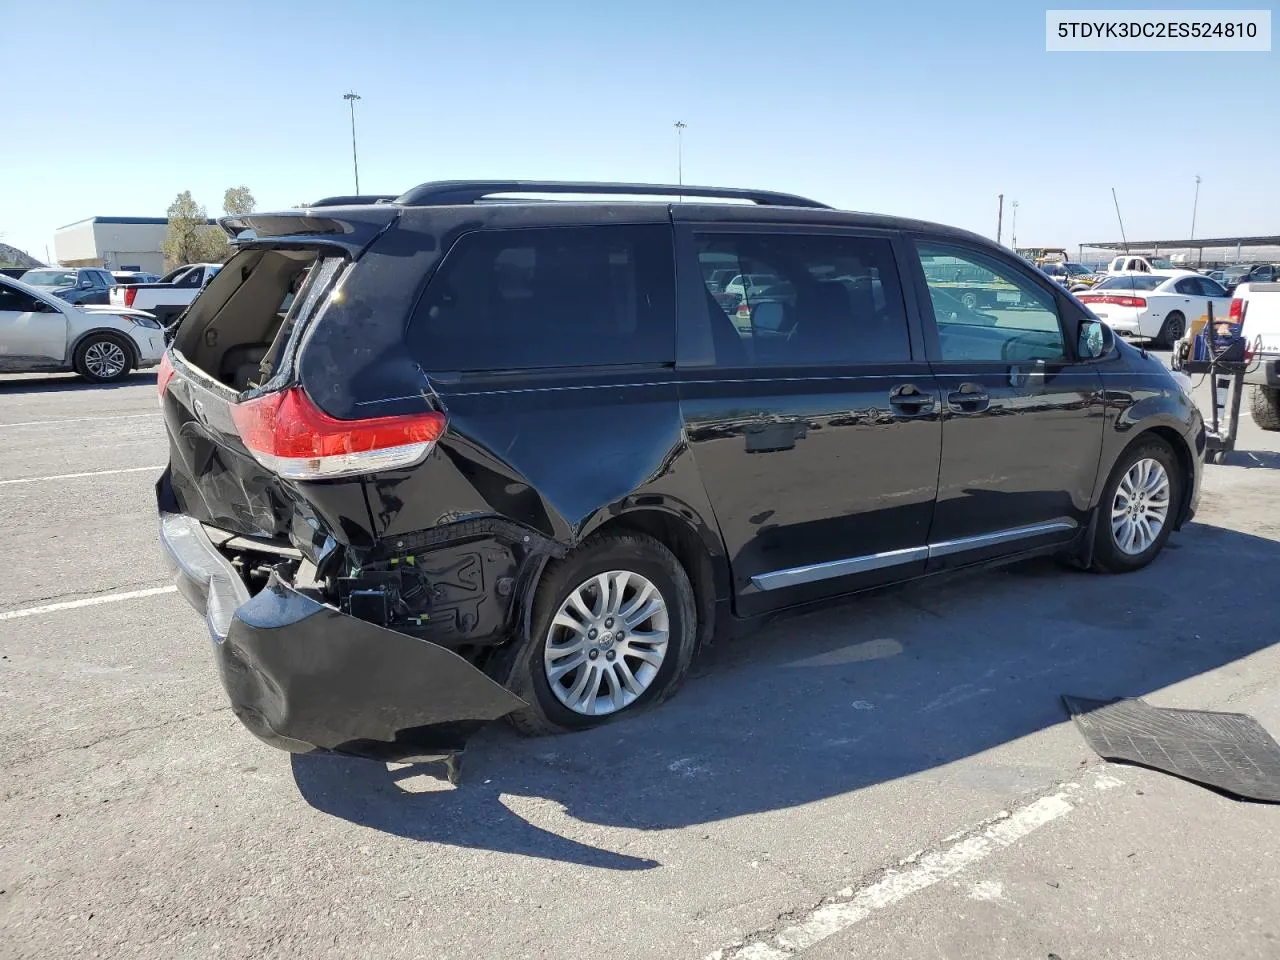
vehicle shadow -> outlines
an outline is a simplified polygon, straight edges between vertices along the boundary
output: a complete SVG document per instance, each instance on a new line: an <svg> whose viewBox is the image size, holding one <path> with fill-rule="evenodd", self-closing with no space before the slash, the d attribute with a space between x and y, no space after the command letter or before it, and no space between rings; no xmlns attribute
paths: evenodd
<svg viewBox="0 0 1280 960"><path fill-rule="evenodd" d="M1227 453L1224 464L1230 466L1237 466L1254 469L1260 468L1267 469L1280 469L1280 453L1269 451L1249 451L1236 449Z"/></svg>
<svg viewBox="0 0 1280 960"><path fill-rule="evenodd" d="M406 778L435 770L430 766L400 768L345 758L293 756L293 775L303 798L319 811L396 836L622 870L649 869L658 863L573 840L516 812L516 806L544 823L556 820L555 806L582 823L649 831L679 828L812 802L930 770L1067 721L1060 694L1094 697L1141 696L1247 656L1273 643L1274 578L1280 543L1218 527L1191 523L1149 569L1123 576L1101 576L1067 570L1048 560L917 585L777 622L758 634L705 651L681 695L651 712L585 733L535 740L518 739L505 725L494 725L472 742L457 789L406 793Z"/></svg>
<svg viewBox="0 0 1280 960"><path fill-rule="evenodd" d="M133 372L118 381L110 383L94 383L83 379L72 373L59 373L44 375L24 375L0 376L0 395L55 392L108 391L129 387L156 383L156 372L153 368Z"/></svg>

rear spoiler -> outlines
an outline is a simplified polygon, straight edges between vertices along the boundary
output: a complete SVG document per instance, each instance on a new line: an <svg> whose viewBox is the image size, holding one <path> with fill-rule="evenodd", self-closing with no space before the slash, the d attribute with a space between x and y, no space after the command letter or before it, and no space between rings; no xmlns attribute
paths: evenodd
<svg viewBox="0 0 1280 960"><path fill-rule="evenodd" d="M275 244L282 245L313 245L319 243L344 249L349 255L356 256L378 235L399 217L402 208L392 204L380 204L327 209L313 208L272 213L256 213L223 217L218 222L234 247Z"/></svg>

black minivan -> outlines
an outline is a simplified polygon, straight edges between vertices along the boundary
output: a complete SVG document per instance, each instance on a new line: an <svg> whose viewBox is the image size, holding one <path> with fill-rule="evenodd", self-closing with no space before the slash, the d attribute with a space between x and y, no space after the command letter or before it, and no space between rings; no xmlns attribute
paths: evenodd
<svg viewBox="0 0 1280 960"><path fill-rule="evenodd" d="M423 184L398 197L336 197L301 210L224 219L238 251L184 315L158 377L171 460L157 486L162 541L182 594L207 618L224 684L240 720L264 741L295 752L323 750L384 760L454 757L476 726L505 715L527 733L584 728L666 698L681 682L699 645L769 613L958 568L1056 552L1084 567L1119 573L1147 565L1196 508L1205 434L1193 401L1157 358L1119 340L1068 293L1005 248L965 231L893 217L842 212L787 194L690 186L470 181Z"/></svg>

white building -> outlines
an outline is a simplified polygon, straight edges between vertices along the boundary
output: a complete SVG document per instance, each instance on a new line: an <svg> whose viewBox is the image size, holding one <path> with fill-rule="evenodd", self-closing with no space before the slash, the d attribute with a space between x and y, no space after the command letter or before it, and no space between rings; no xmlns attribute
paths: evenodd
<svg viewBox="0 0 1280 960"><path fill-rule="evenodd" d="M57 229L54 236L55 260L63 266L97 266L112 270L139 270L159 274L164 274L165 260L159 249L167 231L167 219L160 217L92 217ZM208 219L207 224L214 225L216 221Z"/></svg>

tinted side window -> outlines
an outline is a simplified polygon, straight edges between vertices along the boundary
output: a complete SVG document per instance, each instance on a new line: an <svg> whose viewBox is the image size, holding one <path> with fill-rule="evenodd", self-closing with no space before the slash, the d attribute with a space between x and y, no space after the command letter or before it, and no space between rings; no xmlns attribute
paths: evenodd
<svg viewBox="0 0 1280 960"><path fill-rule="evenodd" d="M1188 295L1202 295L1202 288L1198 278L1185 277L1175 282L1175 289L1177 293Z"/></svg>
<svg viewBox="0 0 1280 960"><path fill-rule="evenodd" d="M451 247L415 311L408 334L412 354L428 369L466 371L608 365L673 363L675 354L674 264L670 226L654 225L526 228L482 231L464 235Z"/></svg>
<svg viewBox="0 0 1280 960"><path fill-rule="evenodd" d="M823 235L710 233L697 236L697 247L716 352L717 366L839 364L904 361L910 359L909 335L899 280L889 240ZM728 262L735 277L750 277L751 283L731 282L722 289L716 281Z"/></svg>
<svg viewBox="0 0 1280 960"><path fill-rule="evenodd" d="M0 311L25 313L38 311L41 307L39 301L24 292L0 283Z"/></svg>
<svg viewBox="0 0 1280 960"><path fill-rule="evenodd" d="M916 247L925 275L939 337L942 360L990 362L1063 361L1067 356L1057 308L1053 297L1027 277L995 257L961 247L931 243L918 243Z"/></svg>

